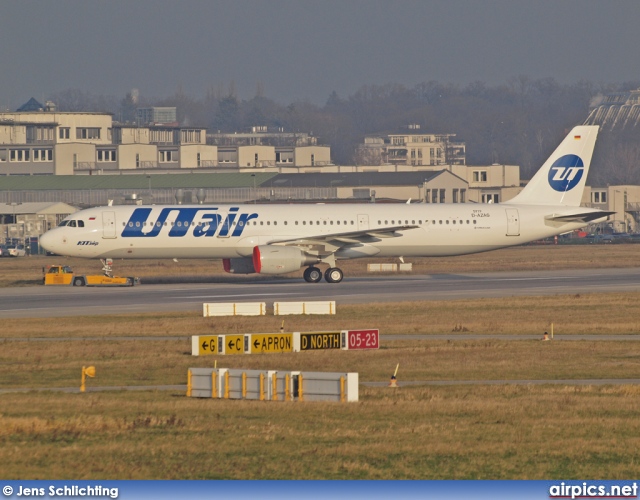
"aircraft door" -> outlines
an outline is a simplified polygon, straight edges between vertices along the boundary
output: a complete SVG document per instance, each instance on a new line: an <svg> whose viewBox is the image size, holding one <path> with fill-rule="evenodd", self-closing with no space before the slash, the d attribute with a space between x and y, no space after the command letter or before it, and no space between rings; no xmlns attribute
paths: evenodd
<svg viewBox="0 0 640 500"><path fill-rule="evenodd" d="M519 214L517 209L510 208L506 209L507 223L507 231L506 236L520 236L520 227Z"/></svg>
<svg viewBox="0 0 640 500"><path fill-rule="evenodd" d="M115 216L115 212L111 211L107 211L102 213L103 238L108 239L112 239L117 237L116 232Z"/></svg>
<svg viewBox="0 0 640 500"><path fill-rule="evenodd" d="M368 214L358 214L358 223L357 221L358 226L358 230L368 230L369 228L369 218Z"/></svg>

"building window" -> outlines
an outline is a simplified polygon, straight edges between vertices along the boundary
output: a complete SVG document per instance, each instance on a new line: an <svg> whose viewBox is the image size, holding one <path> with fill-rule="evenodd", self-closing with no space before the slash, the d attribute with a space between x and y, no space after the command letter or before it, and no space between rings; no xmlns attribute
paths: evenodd
<svg viewBox="0 0 640 500"><path fill-rule="evenodd" d="M490 194L483 194L482 197L482 203L499 203L499 194L495 193L494 194L488 193Z"/></svg>
<svg viewBox="0 0 640 500"><path fill-rule="evenodd" d="M0 149L0 162L6 162L7 158L7 150L5 149Z"/></svg>
<svg viewBox="0 0 640 500"><path fill-rule="evenodd" d="M76 128L76 139L100 139L100 128L88 127L81 128Z"/></svg>
<svg viewBox="0 0 640 500"><path fill-rule="evenodd" d="M159 152L160 158L160 162L177 162L178 160L178 156L176 151L168 150L162 150L160 151Z"/></svg>
<svg viewBox="0 0 640 500"><path fill-rule="evenodd" d="M11 149L10 152L10 162L26 162L30 161L30 149Z"/></svg>
<svg viewBox="0 0 640 500"><path fill-rule="evenodd" d="M53 159L53 153L52 149L34 149L33 152L33 161L37 162L40 161L40 162L45 161L52 161Z"/></svg>
<svg viewBox="0 0 640 500"><path fill-rule="evenodd" d="M440 203L445 203L445 189L440 189Z"/></svg>
<svg viewBox="0 0 640 500"><path fill-rule="evenodd" d="M197 153L197 160L196 158L197 163L197 167L200 167L201 165L201 154L199 153Z"/></svg>
<svg viewBox="0 0 640 500"><path fill-rule="evenodd" d="M452 192L452 202L455 203L459 203L458 197L459 191L458 189L453 189Z"/></svg>
<svg viewBox="0 0 640 500"><path fill-rule="evenodd" d="M98 150L97 153L97 161L102 162L115 162L116 160L116 150Z"/></svg>
<svg viewBox="0 0 640 500"><path fill-rule="evenodd" d="M487 172L485 171L473 171L473 182L487 182Z"/></svg>
<svg viewBox="0 0 640 500"><path fill-rule="evenodd" d="M466 189L461 189L460 192L460 203L466 203Z"/></svg>
<svg viewBox="0 0 640 500"><path fill-rule="evenodd" d="M607 192L605 191L596 191L592 192L592 202L595 203L606 203L607 201Z"/></svg>
<svg viewBox="0 0 640 500"><path fill-rule="evenodd" d="M60 127L59 130L59 138L62 139L69 139L70 137L70 127Z"/></svg>

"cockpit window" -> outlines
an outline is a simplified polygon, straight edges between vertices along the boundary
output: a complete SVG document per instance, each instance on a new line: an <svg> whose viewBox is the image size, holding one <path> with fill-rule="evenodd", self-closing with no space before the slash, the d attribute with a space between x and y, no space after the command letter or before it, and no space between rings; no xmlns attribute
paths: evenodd
<svg viewBox="0 0 640 500"><path fill-rule="evenodd" d="M84 221L82 220L78 220L77 223L78 223L78 227L84 227Z"/></svg>
<svg viewBox="0 0 640 500"><path fill-rule="evenodd" d="M59 227L67 226L69 222L70 221L64 220L60 222Z"/></svg>
<svg viewBox="0 0 640 500"><path fill-rule="evenodd" d="M75 220L71 220L70 222L69 220L68 226L71 227L76 227L76 222Z"/></svg>

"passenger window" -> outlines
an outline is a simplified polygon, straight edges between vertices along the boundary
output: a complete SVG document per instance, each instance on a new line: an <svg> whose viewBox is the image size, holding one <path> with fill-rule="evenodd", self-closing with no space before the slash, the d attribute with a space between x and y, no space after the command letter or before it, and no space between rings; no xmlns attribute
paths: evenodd
<svg viewBox="0 0 640 500"><path fill-rule="evenodd" d="M267 225L270 225L270 221L267 221Z"/></svg>
<svg viewBox="0 0 640 500"><path fill-rule="evenodd" d="M136 222L136 227L140 227L140 222ZM74 224L75 226L75 223Z"/></svg>
<svg viewBox="0 0 640 500"><path fill-rule="evenodd" d="M442 220L439 220L439 224L441 225L443 223Z"/></svg>
<svg viewBox="0 0 640 500"><path fill-rule="evenodd" d="M448 220L447 219L446 224L449 224L450 221Z"/></svg>
<svg viewBox="0 0 640 500"><path fill-rule="evenodd" d="M274 225L277 225L277 221L274 221Z"/></svg>
<svg viewBox="0 0 640 500"><path fill-rule="evenodd" d="M263 221L260 221L260 225L263 225Z"/></svg>
<svg viewBox="0 0 640 500"><path fill-rule="evenodd" d="M128 225L129 227L133 227L133 223L131 222L129 222Z"/></svg>
<svg viewBox="0 0 640 500"><path fill-rule="evenodd" d="M284 221L284 225L287 225L287 221Z"/></svg>
<svg viewBox="0 0 640 500"><path fill-rule="evenodd" d="M306 221L302 221L302 224L305 225L306 225Z"/></svg>

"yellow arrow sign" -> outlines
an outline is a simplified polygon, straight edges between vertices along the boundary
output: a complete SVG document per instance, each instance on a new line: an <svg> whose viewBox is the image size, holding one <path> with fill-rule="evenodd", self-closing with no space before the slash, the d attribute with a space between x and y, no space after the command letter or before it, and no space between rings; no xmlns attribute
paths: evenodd
<svg viewBox="0 0 640 500"><path fill-rule="evenodd" d="M204 336L200 335L198 339L198 355L204 355L219 354L218 349L218 336Z"/></svg>
<svg viewBox="0 0 640 500"><path fill-rule="evenodd" d="M224 350L224 354L228 355L233 354L242 354L245 352L244 347L244 335L225 335L223 340Z"/></svg>
<svg viewBox="0 0 640 500"><path fill-rule="evenodd" d="M251 354L268 353L293 352L293 334L289 333L273 333L271 334L252 334L249 344Z"/></svg>

